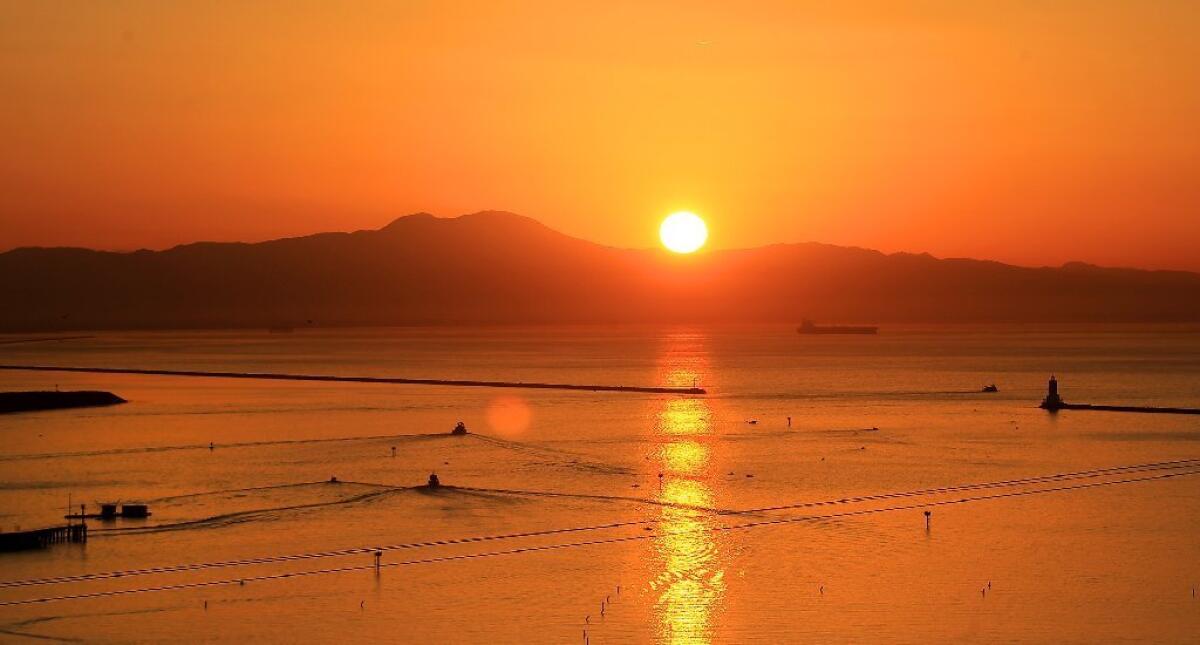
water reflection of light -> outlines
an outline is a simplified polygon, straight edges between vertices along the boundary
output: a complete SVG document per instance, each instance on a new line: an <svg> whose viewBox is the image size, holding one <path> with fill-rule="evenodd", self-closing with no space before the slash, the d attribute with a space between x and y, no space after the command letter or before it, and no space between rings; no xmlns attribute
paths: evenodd
<svg viewBox="0 0 1200 645"><path fill-rule="evenodd" d="M707 464L709 459L709 448L704 444L689 440L683 440L663 445L660 451L660 455L662 463L668 472L689 475L699 474Z"/></svg>
<svg viewBox="0 0 1200 645"><path fill-rule="evenodd" d="M711 428L711 412L706 401L700 398L680 398L667 401L659 416L659 426L664 434L675 435L706 434Z"/></svg>
<svg viewBox="0 0 1200 645"><path fill-rule="evenodd" d="M664 385L668 387L697 387L701 385L702 381L700 372L696 370L687 368L677 368L669 370L662 380Z"/></svg>
<svg viewBox="0 0 1200 645"><path fill-rule="evenodd" d="M675 644L697 644L710 642L712 611L724 590L723 570L720 566L715 542L710 531L709 515L706 511L680 506L665 506L662 511L660 526L661 534L657 547L663 563L663 570L653 586L659 591L658 606L662 641ZM660 498L662 502L696 507L710 507L712 503L711 490L701 482L688 479L672 479L665 484Z"/></svg>
<svg viewBox="0 0 1200 645"><path fill-rule="evenodd" d="M669 440L658 449L660 472L665 473L659 498L663 505L659 524L660 538L654 543L662 568L650 585L658 594L659 637L663 642L684 645L711 643L713 613L725 589L723 568L712 532L712 514L704 509L714 507L714 493L705 481L712 457L709 435L713 424L713 411L708 399L697 397L666 399L657 410L657 429L659 436ZM667 336L659 362L660 380L664 385L682 387L704 384L708 368L706 336L700 333L678 333Z"/></svg>

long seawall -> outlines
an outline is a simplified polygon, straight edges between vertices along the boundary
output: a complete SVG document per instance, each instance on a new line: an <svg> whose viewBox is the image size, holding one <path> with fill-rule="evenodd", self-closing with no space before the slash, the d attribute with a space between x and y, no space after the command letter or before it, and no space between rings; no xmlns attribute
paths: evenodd
<svg viewBox="0 0 1200 645"><path fill-rule="evenodd" d="M120 368L15 365L0 365L0 370L91 373L247 379L301 381L349 382L356 383L432 385L467 387L513 388L613 392L700 395L706 394L706 389L695 387L663 387L581 384L439 379L312 375L268 373L189 371Z"/></svg>
<svg viewBox="0 0 1200 645"><path fill-rule="evenodd" d="M1194 408L1185 408L1141 406L1098 405L1088 404L1073 404L1064 403L1052 406L1042 406L1051 412L1062 410L1084 410L1118 412L1199 415L1200 409Z"/></svg>

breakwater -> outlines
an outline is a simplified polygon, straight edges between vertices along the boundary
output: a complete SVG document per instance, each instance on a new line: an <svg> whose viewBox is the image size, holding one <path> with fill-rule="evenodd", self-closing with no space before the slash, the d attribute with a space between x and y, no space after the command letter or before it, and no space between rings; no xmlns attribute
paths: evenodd
<svg viewBox="0 0 1200 645"><path fill-rule="evenodd" d="M1178 414L1200 415L1200 409L1192 408L1159 407L1147 406L1096 405L1090 404L1077 404L1062 403L1055 405L1046 405L1040 406L1050 411L1067 410L1082 410L1143 413Z"/></svg>
<svg viewBox="0 0 1200 645"><path fill-rule="evenodd" d="M20 392L0 392L0 413L7 413L104 406L125 403L124 399L110 392L100 391L22 391Z"/></svg>
<svg viewBox="0 0 1200 645"><path fill-rule="evenodd" d="M707 391L698 387L668 387L524 382L502 381L348 376L313 375L268 373L193 371L119 368L12 365L0 365L0 370L121 374L192 377L299 381L347 382L358 383L453 386L458 387L477 387L568 390L582 391L703 395Z"/></svg>

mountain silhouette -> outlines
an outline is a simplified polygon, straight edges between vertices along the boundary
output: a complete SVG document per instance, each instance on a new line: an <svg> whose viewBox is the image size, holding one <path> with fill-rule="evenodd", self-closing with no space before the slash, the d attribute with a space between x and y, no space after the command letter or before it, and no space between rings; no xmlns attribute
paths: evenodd
<svg viewBox="0 0 1200 645"><path fill-rule="evenodd" d="M402 217L379 230L321 234L257 243L193 243L164 250L121 253L72 248L18 248L0 256L0 331L372 325L651 322L795 322L802 318L838 322L1200 322L1200 273L1104 268L1073 262L1057 268L1028 268L972 259L938 259L926 254L892 253L812 243L787 244L677 256L658 250L617 249L566 236L524 216L490 211L444 219L423 213Z"/></svg>

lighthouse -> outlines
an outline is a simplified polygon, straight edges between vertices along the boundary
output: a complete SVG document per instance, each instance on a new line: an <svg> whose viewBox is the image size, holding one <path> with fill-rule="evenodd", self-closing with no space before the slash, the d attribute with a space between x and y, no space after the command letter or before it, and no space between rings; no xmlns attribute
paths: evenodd
<svg viewBox="0 0 1200 645"><path fill-rule="evenodd" d="M1064 403L1058 392L1058 382L1054 375L1051 375L1048 384L1048 392L1040 407L1050 411L1055 411L1063 407Z"/></svg>

